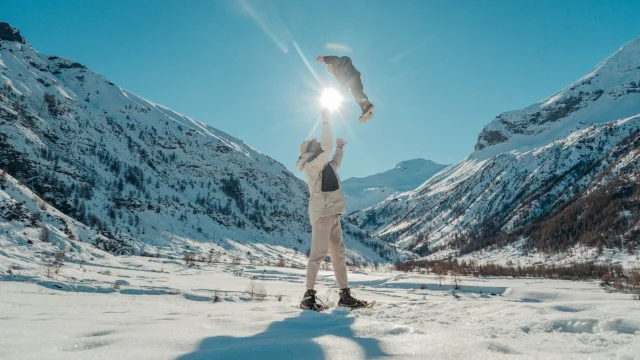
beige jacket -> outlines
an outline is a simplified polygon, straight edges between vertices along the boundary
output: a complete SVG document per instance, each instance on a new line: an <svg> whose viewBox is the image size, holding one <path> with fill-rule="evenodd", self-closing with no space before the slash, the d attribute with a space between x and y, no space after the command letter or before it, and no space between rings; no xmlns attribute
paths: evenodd
<svg viewBox="0 0 640 360"><path fill-rule="evenodd" d="M333 215L343 215L346 211L346 206L342 186L337 171L340 167L343 156L343 149L337 148L331 161L329 160L333 145L333 137L331 125L327 121L323 121L322 128L322 135L320 144L323 152L315 158L313 153L303 153L298 160L297 165L298 170L305 172L310 194L309 207L309 213L312 225L320 218ZM340 184L339 189L332 192L322 192L322 172L327 163L332 166Z"/></svg>

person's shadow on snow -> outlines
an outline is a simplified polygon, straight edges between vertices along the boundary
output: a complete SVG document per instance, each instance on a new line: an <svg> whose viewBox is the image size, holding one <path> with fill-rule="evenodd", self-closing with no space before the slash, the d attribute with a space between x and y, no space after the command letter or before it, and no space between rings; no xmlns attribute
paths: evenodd
<svg viewBox="0 0 640 360"><path fill-rule="evenodd" d="M372 359L390 356L381 349L378 341L373 338L356 337L350 327L356 319L352 317L347 317L347 313L342 312L324 313L316 313L309 311L303 311L297 316L274 322L263 332L249 337L242 337L222 336L207 338L201 341L197 350L191 353L180 356L175 360L237 360L260 359L274 359L283 360L290 359L321 360L325 359L324 351L313 339L328 335L346 338L356 343L361 349L367 359Z"/></svg>

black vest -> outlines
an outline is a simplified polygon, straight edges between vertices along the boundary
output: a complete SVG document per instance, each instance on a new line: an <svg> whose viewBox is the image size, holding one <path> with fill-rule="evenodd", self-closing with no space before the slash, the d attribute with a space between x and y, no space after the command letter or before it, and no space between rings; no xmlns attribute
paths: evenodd
<svg viewBox="0 0 640 360"><path fill-rule="evenodd" d="M333 168L329 162L325 167L322 172L322 179L321 188L322 192L332 192L338 190L340 186L338 178Z"/></svg>

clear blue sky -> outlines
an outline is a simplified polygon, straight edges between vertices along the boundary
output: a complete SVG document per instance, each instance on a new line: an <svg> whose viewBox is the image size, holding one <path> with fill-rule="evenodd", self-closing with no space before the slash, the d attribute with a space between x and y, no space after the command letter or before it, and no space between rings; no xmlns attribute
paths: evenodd
<svg viewBox="0 0 640 360"><path fill-rule="evenodd" d="M358 108L351 100L344 104L346 122L336 127L336 134L349 140L341 177L362 176L386 170L400 161L422 156L440 163L453 163L470 154L481 129L500 112L522 108L557 91L582 76L625 43L640 35L640 1L534 0L437 1L433 0L371 1L246 0L246 7L240 1L180 0L132 0L128 1L68 0L60 1L4 0L0 20L14 24L41 53L58 55L83 63L128 90L232 134L278 160L294 171L300 142L307 137L320 110L316 100L319 85L293 46L294 40L324 83L335 84L322 66L314 62L316 55L349 55L362 74L366 92L377 107L376 117L364 126L357 122ZM326 43L344 44L352 50L348 53L325 50Z"/></svg>

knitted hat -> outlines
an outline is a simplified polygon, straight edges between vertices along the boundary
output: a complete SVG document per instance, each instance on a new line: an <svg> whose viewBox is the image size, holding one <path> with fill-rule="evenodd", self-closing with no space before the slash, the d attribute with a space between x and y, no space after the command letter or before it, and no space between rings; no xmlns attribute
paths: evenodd
<svg viewBox="0 0 640 360"><path fill-rule="evenodd" d="M303 154L308 152L309 146L313 141L314 140L307 140L302 143L300 147L300 154Z"/></svg>

